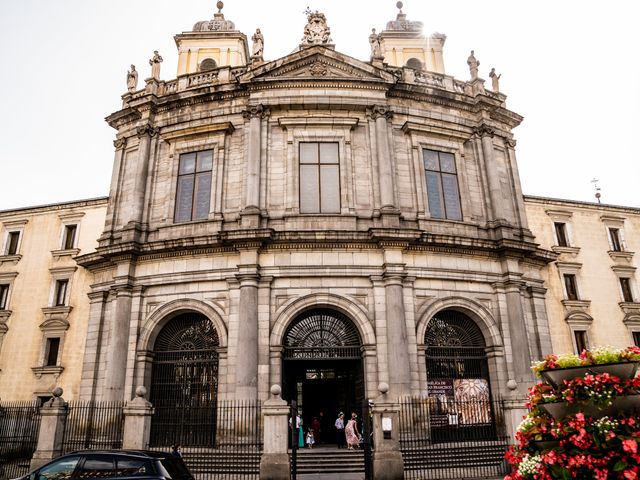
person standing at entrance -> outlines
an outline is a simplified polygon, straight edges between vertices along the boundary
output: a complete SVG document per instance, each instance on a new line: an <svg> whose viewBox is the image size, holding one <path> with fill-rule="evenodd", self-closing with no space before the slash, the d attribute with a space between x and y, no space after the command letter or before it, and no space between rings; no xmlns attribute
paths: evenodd
<svg viewBox="0 0 640 480"><path fill-rule="evenodd" d="M296 427L298 431L298 447L303 449L305 444L304 437L303 424L303 420L301 416L301 412L298 412L297 416L296 417Z"/></svg>
<svg viewBox="0 0 640 480"><path fill-rule="evenodd" d="M357 449L359 445L360 441L360 435L357 428L357 416L355 412L352 412L351 418L347 423L345 428L345 432L348 449Z"/></svg>
<svg viewBox="0 0 640 480"><path fill-rule="evenodd" d="M313 432L314 439L314 443L319 444L321 440L321 424L317 417L314 417L312 422L311 424L311 428Z"/></svg>
<svg viewBox="0 0 640 480"><path fill-rule="evenodd" d="M338 417L335 422L336 434L336 440L338 448L343 448L345 444L345 435L344 416L343 412L340 412Z"/></svg>

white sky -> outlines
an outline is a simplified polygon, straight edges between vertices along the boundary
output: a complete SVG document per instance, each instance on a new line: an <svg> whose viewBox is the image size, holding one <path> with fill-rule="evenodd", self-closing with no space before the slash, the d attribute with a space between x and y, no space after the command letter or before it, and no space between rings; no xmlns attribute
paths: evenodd
<svg viewBox="0 0 640 480"><path fill-rule="evenodd" d="M635 146L640 136L640 36L636 0L550 0L526 1L502 0L405 0L403 10L410 20L424 21L426 34L436 31L447 34L444 56L446 72L460 79L470 78L466 59L472 48L480 62L480 76L487 79L491 66L502 74L500 90L507 95L507 107L526 118L514 132L518 142L516 150L524 193L594 202L593 178L599 178L603 203L640 207L640 150ZM196 21L211 19L215 10L215 0L0 0L0 209L4 209L103 196L108 193L113 155L114 132L102 119L120 107L127 69L132 62L140 72L140 88L150 72L148 60L156 48L163 57L161 79L176 78L177 52L172 35L189 30ZM307 6L325 13L337 50L365 61L369 56L368 34L374 26L379 32L396 14L395 0L281 0L268 2L252 0L225 0L224 14L248 37L259 27L265 36L265 60L274 60L289 53L299 44L306 20L302 12Z"/></svg>

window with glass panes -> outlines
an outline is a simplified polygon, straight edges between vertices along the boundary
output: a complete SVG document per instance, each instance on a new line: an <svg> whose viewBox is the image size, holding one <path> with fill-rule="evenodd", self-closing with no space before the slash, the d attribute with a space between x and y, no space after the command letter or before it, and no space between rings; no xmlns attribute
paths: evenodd
<svg viewBox="0 0 640 480"><path fill-rule="evenodd" d="M8 300L9 284L0 284L0 310L5 310L7 307Z"/></svg>
<svg viewBox="0 0 640 480"><path fill-rule="evenodd" d="M578 300L578 294L576 278L575 274L563 274L565 286L566 298L569 300Z"/></svg>
<svg viewBox="0 0 640 480"><path fill-rule="evenodd" d="M631 287L631 283L630 278L622 277L619 279L622 292L623 302L633 302L634 300Z"/></svg>
<svg viewBox="0 0 640 480"><path fill-rule="evenodd" d="M574 334L576 349L578 354L582 353L584 350L588 350L588 345L587 332L583 330L574 330Z"/></svg>
<svg viewBox="0 0 640 480"><path fill-rule="evenodd" d="M18 252L18 248L20 236L20 231L13 231L8 233L6 248L6 255L16 255Z"/></svg>
<svg viewBox="0 0 640 480"><path fill-rule="evenodd" d="M427 188L427 196L431 218L457 220L462 220L462 215L457 173L455 162L455 156L451 153L437 151L428 149L423 149L423 157Z"/></svg>
<svg viewBox="0 0 640 480"><path fill-rule="evenodd" d="M65 225L63 241L62 248L67 250L75 248L75 241L77 229L77 224L68 224L70 225Z"/></svg>
<svg viewBox="0 0 640 480"><path fill-rule="evenodd" d="M174 217L174 222L180 222L207 219L209 214L213 163L213 149L204 151L181 154L179 160L179 166L176 195L176 203Z"/></svg>
<svg viewBox="0 0 640 480"><path fill-rule="evenodd" d="M557 240L557 245L561 247L567 247L569 246L566 229L566 224L561 222L554 222L555 231Z"/></svg>
<svg viewBox="0 0 640 480"><path fill-rule="evenodd" d="M299 147L300 213L340 213L340 180L339 157L339 144L335 142L300 142Z"/></svg>
<svg viewBox="0 0 640 480"><path fill-rule="evenodd" d="M44 365L47 366L56 366L58 361L58 357L60 344L60 338L48 338L46 341L46 347Z"/></svg>
<svg viewBox="0 0 640 480"><path fill-rule="evenodd" d="M622 251L622 244L620 236L620 230L617 228L609 228L609 234L611 242L611 246L613 251Z"/></svg>

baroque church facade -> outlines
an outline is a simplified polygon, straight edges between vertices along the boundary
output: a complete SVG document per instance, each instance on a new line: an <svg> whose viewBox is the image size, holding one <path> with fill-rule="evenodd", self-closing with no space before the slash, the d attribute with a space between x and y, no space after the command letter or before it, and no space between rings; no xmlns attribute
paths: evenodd
<svg viewBox="0 0 640 480"><path fill-rule="evenodd" d="M469 81L446 75L443 58L444 34L422 35L422 23L408 20L402 11L379 34L371 33L371 59L362 61L336 51L324 14L310 11L301 44L293 53L271 62L262 58L263 38L258 30L250 42L218 9L218 13L175 37L179 54L177 79L159 80L161 56L154 56L152 75L140 90L133 76L121 108L106 119L116 132L113 173L108 199L2 213L5 255L0 256L0 284L4 307L0 309L0 383L6 392L29 369L38 379L28 398L62 384L70 395L81 400L118 401L132 399L138 386L146 386L153 405L200 406L230 399L265 402L273 385L281 385L284 400L295 400L308 413L345 411L379 395L380 384L387 384L391 398L438 395L508 400L506 416L513 430L521 418L523 397L533 380L530 365L555 347L570 349L597 320L587 299L567 299L562 274L576 271L576 251L559 244L558 230L546 232L583 207L522 196L512 131L523 119L507 108L505 95L484 85L471 52ZM25 232L40 214L56 219L50 231L61 232L62 253L46 259L50 277L40 288L45 294L32 316L43 323L20 323L18 305L29 303L19 295L20 268L28 261L11 232ZM640 326L633 254L639 211L626 208L624 217L589 207L605 224L627 228L626 254L610 256L619 278L629 278L630 297L624 297L619 321L628 328L611 343L630 343ZM8 352L19 351L16 333L36 338L24 355L24 369L12 372ZM550 263L571 255L559 275ZM80 249L77 237L96 232ZM67 228L92 218L80 231ZM527 218L533 212L535 237Z"/></svg>

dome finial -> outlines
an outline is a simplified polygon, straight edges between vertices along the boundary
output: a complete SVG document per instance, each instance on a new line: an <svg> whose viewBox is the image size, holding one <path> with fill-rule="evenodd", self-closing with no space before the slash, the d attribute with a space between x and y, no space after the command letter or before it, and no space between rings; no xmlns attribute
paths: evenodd
<svg viewBox="0 0 640 480"><path fill-rule="evenodd" d="M218 13L221 13L222 8L224 7L224 3L223 2L219 0L216 4L216 6L218 9Z"/></svg>
<svg viewBox="0 0 640 480"><path fill-rule="evenodd" d="M396 4L396 6L399 10L400 15L402 13L403 3L402 1L398 1Z"/></svg>

